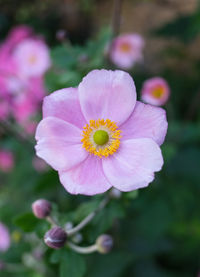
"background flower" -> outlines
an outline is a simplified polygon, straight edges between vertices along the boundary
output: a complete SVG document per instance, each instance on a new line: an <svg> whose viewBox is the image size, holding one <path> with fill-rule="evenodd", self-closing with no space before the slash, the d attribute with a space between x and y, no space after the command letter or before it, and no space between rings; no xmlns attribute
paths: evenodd
<svg viewBox="0 0 200 277"><path fill-rule="evenodd" d="M7 172L11 171L14 165L14 158L12 152L8 150L0 150L0 170L5 171L3 172Z"/></svg>
<svg viewBox="0 0 200 277"><path fill-rule="evenodd" d="M160 106L166 104L167 100L168 101L170 94L170 89L168 83L163 78L159 77L156 77L149 79L144 82L141 92L141 99L145 102L153 105Z"/></svg>
<svg viewBox="0 0 200 277"><path fill-rule="evenodd" d="M141 62L143 58L144 39L143 39L141 35L133 33L134 34L123 34L114 39L111 46L110 53L110 57L113 63L119 67L123 69L129 69L135 65L135 63Z"/></svg>

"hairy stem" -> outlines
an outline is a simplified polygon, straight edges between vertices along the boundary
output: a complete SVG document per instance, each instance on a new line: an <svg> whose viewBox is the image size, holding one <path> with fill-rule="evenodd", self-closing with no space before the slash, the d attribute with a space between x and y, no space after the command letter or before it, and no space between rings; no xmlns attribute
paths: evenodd
<svg viewBox="0 0 200 277"><path fill-rule="evenodd" d="M73 235L79 231L87 225L95 216L95 215L105 207L109 201L109 198L107 197L105 197L100 203L98 207L85 218L75 227L70 230L67 231L68 236L72 236Z"/></svg>
<svg viewBox="0 0 200 277"><path fill-rule="evenodd" d="M46 219L52 226L58 226L58 225L52 216L47 216Z"/></svg>
<svg viewBox="0 0 200 277"><path fill-rule="evenodd" d="M73 242L68 242L67 245L73 250L78 253L85 254L89 254L97 251L97 247L96 244L86 247L81 247L72 243Z"/></svg>

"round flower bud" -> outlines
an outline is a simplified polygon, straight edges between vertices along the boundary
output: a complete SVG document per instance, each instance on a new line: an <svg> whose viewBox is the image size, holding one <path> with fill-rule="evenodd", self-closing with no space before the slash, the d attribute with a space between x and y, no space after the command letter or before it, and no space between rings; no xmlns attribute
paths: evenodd
<svg viewBox="0 0 200 277"><path fill-rule="evenodd" d="M56 38L58 41L62 41L65 40L66 36L67 38L67 32L65 30L61 29L57 31L56 34Z"/></svg>
<svg viewBox="0 0 200 277"><path fill-rule="evenodd" d="M99 236L96 241L97 249L99 253L105 254L111 251L111 250L113 246L113 240L111 236L106 234L102 234L104 235Z"/></svg>
<svg viewBox="0 0 200 277"><path fill-rule="evenodd" d="M52 208L51 203L48 201L44 199L38 199L40 200L36 200L32 205L32 210L34 214L37 218L44 218L50 215Z"/></svg>
<svg viewBox="0 0 200 277"><path fill-rule="evenodd" d="M120 198L122 193L120 192L122 191L117 190L119 189L113 188L110 190L110 196L115 199L119 199Z"/></svg>
<svg viewBox="0 0 200 277"><path fill-rule="evenodd" d="M54 227L51 229L45 234L44 239L45 243L50 247L56 249L62 248L64 246L67 239L67 233L60 227Z"/></svg>

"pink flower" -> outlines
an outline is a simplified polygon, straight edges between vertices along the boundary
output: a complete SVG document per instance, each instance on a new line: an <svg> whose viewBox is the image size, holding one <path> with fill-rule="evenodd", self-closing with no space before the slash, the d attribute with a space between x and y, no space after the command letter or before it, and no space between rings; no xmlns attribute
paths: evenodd
<svg viewBox="0 0 200 277"><path fill-rule="evenodd" d="M4 120L8 117L9 113L10 109L9 111L10 108L8 103L4 98L0 96L0 120Z"/></svg>
<svg viewBox="0 0 200 277"><path fill-rule="evenodd" d="M147 185L154 180L154 172L161 170L163 163L163 159L159 145L163 144L167 129L167 123L165 111L163 109L144 104L136 101L136 91L134 83L131 77L128 73L121 71L93 70L84 78L77 88L68 88L57 91L44 98L43 109L43 119L39 124L36 131L36 138L37 142L36 149L37 155L43 159L55 169L59 172L60 181L68 192L75 194L79 194L92 195L105 192L113 186L121 191L129 191L148 186Z"/></svg>
<svg viewBox="0 0 200 277"><path fill-rule="evenodd" d="M11 29L8 36L6 40L6 49L8 49L12 51L12 49L16 47L16 45L22 41L27 38L32 37L33 33L32 29L29 27L25 25L20 25Z"/></svg>
<svg viewBox="0 0 200 277"><path fill-rule="evenodd" d="M139 62L143 59L143 55L142 53L144 46L144 41L142 37L138 34L124 34L119 36L113 41L111 49L111 54L110 52L112 62L119 67L125 69L130 69L135 63Z"/></svg>
<svg viewBox="0 0 200 277"><path fill-rule="evenodd" d="M163 105L168 101L170 94L170 89L167 82L162 78L160 77L155 77L150 79L149 79L144 82L141 92L141 99L145 102L152 105L159 106Z"/></svg>
<svg viewBox="0 0 200 277"><path fill-rule="evenodd" d="M47 47L44 43L43 41L29 38L24 40L20 43L17 46L13 54L14 58L14 59L18 65L19 69L19 73L20 72L22 76L31 77L35 77L43 75L48 69L49 68L51 63L50 60L49 51Z"/></svg>
<svg viewBox="0 0 200 277"><path fill-rule="evenodd" d="M1 46L0 51L0 118L4 118L11 113L20 124L28 120L36 114L43 98L46 93L44 86L44 82L42 74L45 72L50 64L49 51L43 40L35 36L31 28L22 25L14 28L9 33L7 38ZM29 57L34 62L29 64L27 60Z"/></svg>
<svg viewBox="0 0 200 277"><path fill-rule="evenodd" d="M7 251L10 246L10 235L8 229L4 224L0 222L0 252L4 252Z"/></svg>
<svg viewBox="0 0 200 277"><path fill-rule="evenodd" d="M3 172L7 172L11 171L14 165L14 160L12 152L7 150L0 150L0 170L5 171Z"/></svg>

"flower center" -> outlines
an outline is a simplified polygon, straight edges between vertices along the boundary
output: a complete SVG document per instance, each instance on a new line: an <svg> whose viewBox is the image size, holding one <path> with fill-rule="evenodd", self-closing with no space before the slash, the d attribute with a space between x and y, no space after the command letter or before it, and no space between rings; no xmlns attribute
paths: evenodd
<svg viewBox="0 0 200 277"><path fill-rule="evenodd" d="M90 123L85 126L83 132L83 139L81 140L86 151L87 151L91 154L93 154L100 157L100 158L109 156L116 152L119 147L120 144L121 132L115 122L110 121L112 120L106 119L107 120L101 119L97 119L99 120L90 120Z"/></svg>
<svg viewBox="0 0 200 277"><path fill-rule="evenodd" d="M94 133L93 137L94 141L97 145L103 145L108 142L109 138L109 136L107 132L103 130L98 130Z"/></svg>
<svg viewBox="0 0 200 277"><path fill-rule="evenodd" d="M32 54L33 55L30 55L29 59L28 59L30 64L35 64L37 60L37 59L36 55Z"/></svg>
<svg viewBox="0 0 200 277"><path fill-rule="evenodd" d="M127 53L131 51L131 45L129 43L125 42L120 45L120 50L125 53Z"/></svg>
<svg viewBox="0 0 200 277"><path fill-rule="evenodd" d="M152 92L153 97L157 98L158 99L162 97L164 93L164 88L160 86L160 87L155 88Z"/></svg>

